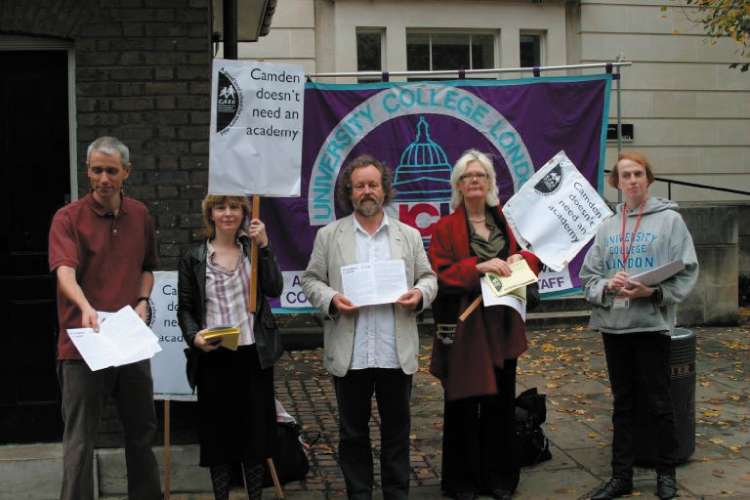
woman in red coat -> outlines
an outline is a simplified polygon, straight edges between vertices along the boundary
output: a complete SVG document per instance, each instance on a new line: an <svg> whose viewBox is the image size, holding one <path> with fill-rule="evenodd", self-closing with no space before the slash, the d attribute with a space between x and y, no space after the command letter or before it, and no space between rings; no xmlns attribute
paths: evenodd
<svg viewBox="0 0 750 500"><path fill-rule="evenodd" d="M539 262L534 255L519 248L500 210L494 169L490 159L478 150L468 150L456 163L451 176L453 213L441 219L434 230L428 254L439 281L439 294L432 307L437 329L430 370L442 383L445 395L443 446L442 488L446 494L460 500L474 499L477 494L489 494L498 499L510 499L518 484L520 467L515 444L514 412L516 360L527 348L524 321L515 310L504 306L479 307L462 323L457 318L480 293L480 276L489 272L505 276L510 274L509 264L525 258L534 272L538 272Z"/></svg>

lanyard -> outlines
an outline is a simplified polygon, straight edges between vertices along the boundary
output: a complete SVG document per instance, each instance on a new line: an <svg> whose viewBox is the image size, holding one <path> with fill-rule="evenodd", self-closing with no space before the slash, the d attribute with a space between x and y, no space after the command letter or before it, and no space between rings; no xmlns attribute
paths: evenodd
<svg viewBox="0 0 750 500"><path fill-rule="evenodd" d="M639 206L640 207L635 226L633 230L629 245L626 253L625 248L625 232L627 216L627 205L623 205L621 232L621 251L623 266L623 270L627 270L627 262L631 252L635 237L639 227L645 206L646 200Z"/></svg>

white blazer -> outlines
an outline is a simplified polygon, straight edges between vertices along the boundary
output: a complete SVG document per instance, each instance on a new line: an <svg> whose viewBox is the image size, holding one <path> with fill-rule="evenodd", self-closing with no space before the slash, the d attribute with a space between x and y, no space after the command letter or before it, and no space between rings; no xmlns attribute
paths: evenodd
<svg viewBox="0 0 750 500"><path fill-rule="evenodd" d="M354 349L355 325L356 315L329 315L331 300L342 288L340 267L355 264L357 257L353 214L329 224L318 231L309 263L302 276L302 287L309 302L324 314L324 325L325 367L333 376L344 376L350 368ZM437 293L437 280L427 257L420 234L417 230L390 217L388 231L392 259L404 259L407 283L421 291L424 308L430 305ZM401 368L407 374L416 373L418 366L419 341L416 320L416 311L411 311L394 304L396 347Z"/></svg>

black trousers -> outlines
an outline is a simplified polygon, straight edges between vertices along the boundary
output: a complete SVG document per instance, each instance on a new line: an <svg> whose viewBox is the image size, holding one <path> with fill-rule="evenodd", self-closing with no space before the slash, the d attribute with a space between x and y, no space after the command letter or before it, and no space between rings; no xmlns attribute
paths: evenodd
<svg viewBox="0 0 750 500"><path fill-rule="evenodd" d="M496 368L497 394L445 402L443 440L442 475L441 484L443 491L449 494L460 492L489 493L498 487L514 493L519 481L520 469L518 447L515 430L515 390L517 361L507 359L503 369Z"/></svg>
<svg viewBox="0 0 750 500"><path fill-rule="evenodd" d="M612 421L614 429L612 463L613 476L631 478L635 458L634 431L637 395L643 395L648 407L648 414L656 422L657 434L657 471L664 473L674 473L673 455L677 445L673 409L670 390L670 361L671 339L669 335L656 332L643 333L615 334L602 334L614 404Z"/></svg>
<svg viewBox="0 0 750 500"><path fill-rule="evenodd" d="M404 374L401 369L370 368L350 371L344 377L333 377L339 412L339 459L347 488L348 498L356 500L368 500L372 499L373 479L373 461L369 427L371 415L371 398L375 394L380 420L381 448L381 473L383 500L407 500L409 492L410 462L409 455L410 413L409 405L413 376Z"/></svg>

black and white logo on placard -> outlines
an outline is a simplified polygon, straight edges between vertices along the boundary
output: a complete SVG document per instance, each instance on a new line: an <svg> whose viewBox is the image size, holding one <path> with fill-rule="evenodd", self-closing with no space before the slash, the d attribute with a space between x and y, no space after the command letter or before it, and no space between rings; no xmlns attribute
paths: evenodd
<svg viewBox="0 0 750 500"><path fill-rule="evenodd" d="M216 133L222 133L232 126L240 114L242 107L242 96L238 86L234 78L221 68L218 73L217 101L216 110Z"/></svg>
<svg viewBox="0 0 750 500"><path fill-rule="evenodd" d="M562 183L562 170L561 165L557 165L548 172L534 187L536 191L544 195L550 194L556 191Z"/></svg>
<svg viewBox="0 0 750 500"><path fill-rule="evenodd" d="M149 307L148 308L148 314L146 324L151 328L153 328L155 324L157 309L153 300L150 297L148 300Z"/></svg>

